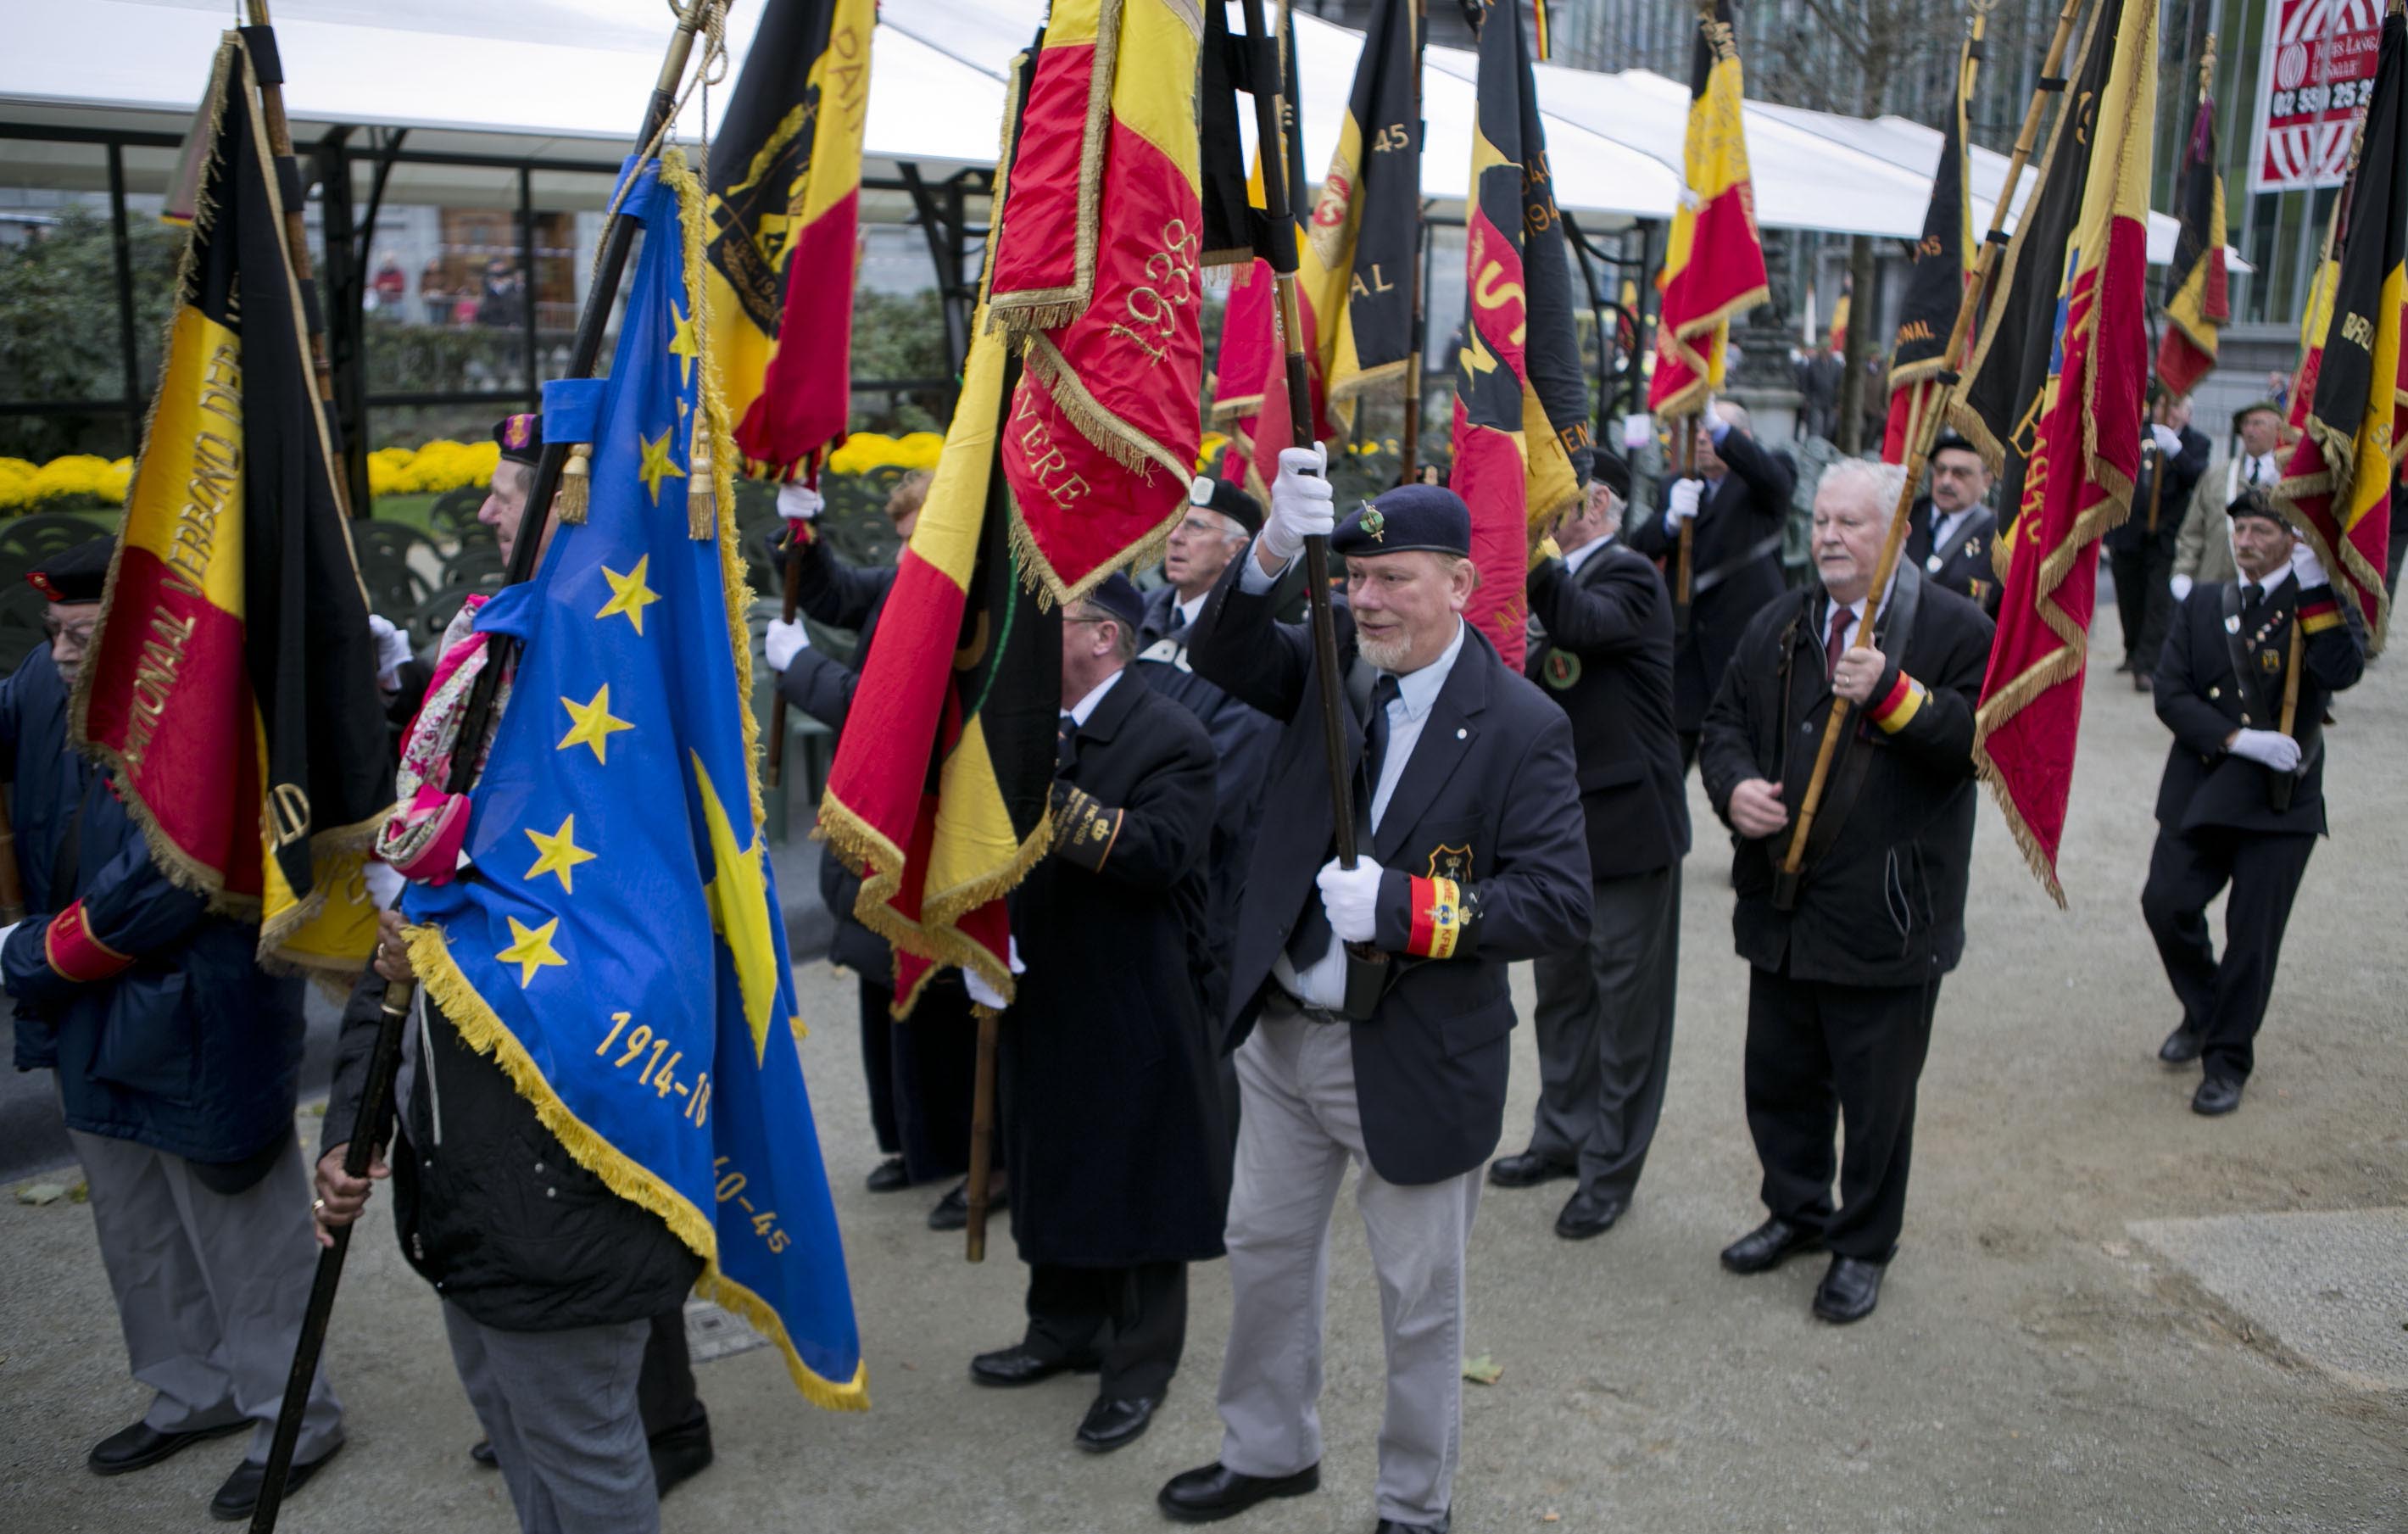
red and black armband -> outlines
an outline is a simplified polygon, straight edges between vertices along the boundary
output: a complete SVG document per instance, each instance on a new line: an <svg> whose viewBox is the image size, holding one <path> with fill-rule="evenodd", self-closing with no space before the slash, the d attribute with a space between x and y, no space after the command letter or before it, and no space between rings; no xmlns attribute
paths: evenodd
<svg viewBox="0 0 2408 1534"><path fill-rule="evenodd" d="M2345 624L2340 602L2329 585L2303 595L2298 609L2298 620L2305 636L2315 636Z"/></svg>
<svg viewBox="0 0 2408 1534"><path fill-rule="evenodd" d="M1928 698L1928 693L1921 683L1899 669L1893 672L1890 683L1869 706L1867 713L1871 722L1885 733L1894 734L1906 726L1921 710Z"/></svg>
<svg viewBox="0 0 2408 1534"><path fill-rule="evenodd" d="M1101 871L1116 840L1126 812L1121 809L1103 806L1091 796L1073 785L1058 781L1053 787L1054 853L1089 871Z"/></svg>
<svg viewBox="0 0 2408 1534"><path fill-rule="evenodd" d="M45 932L45 955L50 968L63 979L75 983L90 983L111 979L134 964L134 958L108 946L93 934L82 902L78 899L53 917Z"/></svg>

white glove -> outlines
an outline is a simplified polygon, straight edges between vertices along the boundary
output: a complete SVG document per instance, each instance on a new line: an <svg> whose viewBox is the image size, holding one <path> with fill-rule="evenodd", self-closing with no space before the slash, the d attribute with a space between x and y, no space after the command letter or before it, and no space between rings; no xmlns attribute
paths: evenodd
<svg viewBox="0 0 2408 1534"><path fill-rule="evenodd" d="M1334 488L1326 478L1326 452L1317 442L1309 449L1292 448L1281 451L1277 474L1271 489L1271 508L1261 536L1266 551L1282 563L1293 560L1302 550L1307 536L1326 536L1334 529Z"/></svg>
<svg viewBox="0 0 2408 1534"><path fill-rule="evenodd" d="M1376 934L1376 910L1383 871L1378 863L1360 857L1353 870L1343 869L1335 858L1323 866L1315 879L1332 933L1343 942L1369 942Z"/></svg>
<svg viewBox="0 0 2408 1534"><path fill-rule="evenodd" d="M824 508L824 498L818 491L799 480L782 485L778 494L777 501L779 513L788 521L808 523L814 522Z"/></svg>
<svg viewBox="0 0 2408 1534"><path fill-rule="evenodd" d="M2186 599L2193 588L2194 579L2189 574L2176 573L2170 578L2170 588L2174 598L2178 601Z"/></svg>
<svg viewBox="0 0 2408 1534"><path fill-rule="evenodd" d="M764 637L765 658L770 669L782 673L789 666L796 655L810 647L808 632L801 621L772 620L767 625Z"/></svg>
<svg viewBox="0 0 2408 1534"><path fill-rule="evenodd" d="M380 615L370 613L367 624L376 641L380 685L389 692L399 687L399 668L415 658L408 638L393 623Z"/></svg>
<svg viewBox="0 0 2408 1534"><path fill-rule="evenodd" d="M2172 427L2153 423L2148 429L2162 454L2169 457L2178 456L2182 451L2181 436Z"/></svg>
<svg viewBox="0 0 2408 1534"><path fill-rule="evenodd" d="M976 970L965 968L961 971L964 986L973 1002L997 1011L1005 1010L1009 1004L1006 998L996 991Z"/></svg>
<svg viewBox="0 0 2408 1534"><path fill-rule="evenodd" d="M2312 547L2305 538L2295 541L2289 563L2294 575L2302 592L2328 583L2329 577Z"/></svg>
<svg viewBox="0 0 2408 1534"><path fill-rule="evenodd" d="M1698 515L1704 488L1703 480L1685 478L1674 481L1669 490L1663 525L1667 535L1677 535L1681 523Z"/></svg>
<svg viewBox="0 0 2408 1534"><path fill-rule="evenodd" d="M2231 754L2247 758L2278 772L2289 772L2295 770L2301 757L2299 743L2288 736L2279 732L2256 729L2240 730L2227 749Z"/></svg>

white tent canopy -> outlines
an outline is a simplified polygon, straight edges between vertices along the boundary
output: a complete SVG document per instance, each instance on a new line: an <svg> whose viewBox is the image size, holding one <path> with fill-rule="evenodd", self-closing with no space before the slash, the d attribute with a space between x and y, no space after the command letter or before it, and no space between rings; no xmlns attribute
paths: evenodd
<svg viewBox="0 0 2408 1534"><path fill-rule="evenodd" d="M278 0L275 9L289 112L300 142L337 123L411 128L410 150L595 163L622 154L658 68L670 26L662 0L414 0L406 7L370 0ZM78 4L19 9L0 68L0 112L36 126L177 128L191 112L215 36L230 21L232 0L78 0ZM883 0L865 142L872 175L910 161L935 171L993 164L1010 57L1036 33L1043 0ZM1750 101L1746 126L1758 219L1766 227L1914 238L1919 235L1940 136L1899 118L1865 121ZM1541 65L1536 71L1559 204L1602 227L1670 217L1678 202L1686 86L1646 70L1607 75ZM1430 48L1425 79L1424 192L1434 202L1459 206L1467 191L1477 60L1466 50ZM1334 149L1361 37L1308 15L1296 17L1306 165L1316 175ZM2003 158L1976 150L1972 191L1982 219L2003 179ZM740 66L761 7L736 4L727 21L731 72ZM2152 214L2150 259L2171 258L2174 221ZM704 127L698 93L679 123L689 139Z"/></svg>

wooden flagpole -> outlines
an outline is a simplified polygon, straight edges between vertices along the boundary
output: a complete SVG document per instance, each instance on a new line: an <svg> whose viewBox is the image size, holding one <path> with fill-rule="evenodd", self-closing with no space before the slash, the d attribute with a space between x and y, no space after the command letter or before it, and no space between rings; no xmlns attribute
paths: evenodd
<svg viewBox="0 0 2408 1534"><path fill-rule="evenodd" d="M1946 402L1960 381L1956 367L2003 251L2005 222L2022 174L2032 155L2047 96L2064 89L2057 78L2064 63L2081 0L2064 0L2036 87L2029 100L1971 280L1967 284L1942 358L1949 366L1936 377L1918 381L1913 438L1907 445L1904 480L1892 512L1863 613L1850 639L1849 649L1869 647L1906 538L1917 485L1924 473ZM1835 695L1818 746L1816 758L1776 876L1772 900L1777 910L1795 909L1804 854L1835 756L1850 726L1848 699ZM1975 4L1971 24L1972 38L1980 43L1989 6Z"/></svg>

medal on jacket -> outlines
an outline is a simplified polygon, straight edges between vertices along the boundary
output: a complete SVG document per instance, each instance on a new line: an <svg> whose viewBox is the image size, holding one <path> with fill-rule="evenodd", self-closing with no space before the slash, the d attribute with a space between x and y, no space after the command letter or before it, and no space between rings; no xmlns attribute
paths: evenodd
<svg viewBox="0 0 2408 1534"><path fill-rule="evenodd" d="M2235 614L2227 616L2224 620L2224 626L2229 634L2238 635L2241 628L2241 621L2239 615Z"/></svg>
<svg viewBox="0 0 2408 1534"><path fill-rule="evenodd" d="M1928 571L1936 576L1943 569L1944 561L1937 552L1928 556L1926 563Z"/></svg>
<svg viewBox="0 0 2408 1534"><path fill-rule="evenodd" d="M1556 690L1567 690L1577 684L1582 673L1582 662L1578 656L1558 649L1551 652L1542 667L1542 674L1547 684Z"/></svg>

